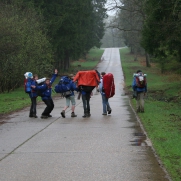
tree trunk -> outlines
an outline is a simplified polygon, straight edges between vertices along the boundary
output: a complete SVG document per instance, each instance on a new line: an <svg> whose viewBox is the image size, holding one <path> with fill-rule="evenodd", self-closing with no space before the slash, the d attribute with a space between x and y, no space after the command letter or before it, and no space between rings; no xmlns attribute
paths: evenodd
<svg viewBox="0 0 181 181"><path fill-rule="evenodd" d="M69 52L67 51L65 52L64 65L64 70L68 70L70 65L69 54Z"/></svg>
<svg viewBox="0 0 181 181"><path fill-rule="evenodd" d="M146 55L146 67L151 67L150 61L150 57L148 53L146 53L145 57Z"/></svg>

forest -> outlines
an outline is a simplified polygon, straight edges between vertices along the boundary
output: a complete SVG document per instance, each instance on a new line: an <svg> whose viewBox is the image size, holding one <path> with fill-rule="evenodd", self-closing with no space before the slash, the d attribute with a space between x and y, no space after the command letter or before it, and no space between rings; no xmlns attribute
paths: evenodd
<svg viewBox="0 0 181 181"><path fill-rule="evenodd" d="M105 6L106 0L41 0L0 0L0 77L1 84L0 88L0 92L10 91L22 85L24 73L28 71L38 73L40 77L43 75L49 75L55 67L60 70L65 70L69 68L71 60L75 60L80 57L86 57L86 53L93 47L100 47L101 43L100 42L104 34L104 20L106 17L106 10Z"/></svg>
<svg viewBox="0 0 181 181"><path fill-rule="evenodd" d="M132 54L135 54L135 60L137 60L137 55L141 54L145 56L146 62L146 66L150 67L152 62L159 63L162 74L163 73L171 71L172 72L181 74L181 10L181 0L117 0L108 0L108 11L116 11L116 14L111 22L107 27L120 32L120 38L124 38L124 44L130 48Z"/></svg>
<svg viewBox="0 0 181 181"><path fill-rule="evenodd" d="M0 93L13 90L22 85L23 76L26 71L31 71L39 74L40 77L50 73L54 66L60 70L68 70L70 66L70 62L81 57L85 59L88 51L93 47L117 47L126 46L130 48L130 53L134 55L135 62L140 54L145 56L146 67L151 67L153 63L157 63L162 73L173 72L181 75L181 1L177 0L85 0L28 0L0 0L0 80L1 84L0 89ZM117 12L112 16L108 17L107 13L112 11Z"/></svg>

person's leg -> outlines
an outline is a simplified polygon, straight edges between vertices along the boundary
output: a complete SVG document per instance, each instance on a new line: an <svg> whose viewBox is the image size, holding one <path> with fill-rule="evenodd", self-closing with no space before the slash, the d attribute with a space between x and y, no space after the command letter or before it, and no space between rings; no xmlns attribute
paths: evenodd
<svg viewBox="0 0 181 181"><path fill-rule="evenodd" d="M70 98L72 106L72 110L71 117L77 117L77 116L74 111L75 111L75 107L76 103L75 100L75 96L70 96Z"/></svg>
<svg viewBox="0 0 181 181"><path fill-rule="evenodd" d="M136 104L136 111L137 113L140 112L140 93L137 93L137 97L136 101L137 99Z"/></svg>
<svg viewBox="0 0 181 181"><path fill-rule="evenodd" d="M65 118L65 111L70 105L70 98L68 97L66 97L66 105L62 111L61 114L62 117Z"/></svg>
<svg viewBox="0 0 181 181"><path fill-rule="evenodd" d="M50 107L48 116L51 117L52 117L50 114L54 108L54 104L53 99L51 99L49 100L50 104Z"/></svg>
<svg viewBox="0 0 181 181"><path fill-rule="evenodd" d="M33 100L34 99L30 98L31 100L31 104L30 108L29 117L33 117Z"/></svg>
<svg viewBox="0 0 181 181"><path fill-rule="evenodd" d="M144 92L141 92L140 95L140 112L144 112Z"/></svg>
<svg viewBox="0 0 181 181"><path fill-rule="evenodd" d="M36 118L37 118L36 111L36 106L37 104L36 97L33 97L32 100L33 108L32 106L33 113L33 117Z"/></svg>
<svg viewBox="0 0 181 181"><path fill-rule="evenodd" d="M82 99L84 111L84 113L83 117L86 117L87 112L86 99L86 95L82 95Z"/></svg>
<svg viewBox="0 0 181 181"><path fill-rule="evenodd" d="M103 111L103 115L107 115L107 101L105 95L102 95L102 99Z"/></svg>
<svg viewBox="0 0 181 181"><path fill-rule="evenodd" d="M46 99L44 100L43 100L46 105L47 106L43 112L41 117L44 118L48 118L49 115L52 110L53 110L54 104L52 106L52 100L50 99Z"/></svg>
<svg viewBox="0 0 181 181"><path fill-rule="evenodd" d="M111 114L112 110L109 103L109 99L107 97L107 110L108 114Z"/></svg>
<svg viewBox="0 0 181 181"><path fill-rule="evenodd" d="M87 117L90 117L91 116L90 111L90 94L86 94L86 98L87 112Z"/></svg>

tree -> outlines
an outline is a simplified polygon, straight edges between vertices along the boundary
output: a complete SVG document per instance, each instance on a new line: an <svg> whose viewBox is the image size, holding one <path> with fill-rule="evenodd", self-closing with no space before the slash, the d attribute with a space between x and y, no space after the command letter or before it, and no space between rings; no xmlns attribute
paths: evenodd
<svg viewBox="0 0 181 181"><path fill-rule="evenodd" d="M0 59L1 57L0 66L0 77L1 85L0 92L13 90L13 89L22 85L23 80L23 76L25 72L30 71L39 73L39 75L47 74L47 72L51 71L53 61L52 57L52 53L49 42L47 41L46 36L43 32L44 29L41 23L41 17L37 15L35 11L29 9L24 7L23 4L18 4L9 1L9 4L5 3L0 3Z"/></svg>

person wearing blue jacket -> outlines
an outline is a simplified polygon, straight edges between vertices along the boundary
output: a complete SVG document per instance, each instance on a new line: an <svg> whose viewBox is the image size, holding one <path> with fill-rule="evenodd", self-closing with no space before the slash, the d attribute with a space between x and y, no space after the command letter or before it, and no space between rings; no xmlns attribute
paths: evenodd
<svg viewBox="0 0 181 181"><path fill-rule="evenodd" d="M132 88L135 93L136 93L136 97L135 97L137 102L136 107L137 114L139 112L140 112L144 113L145 109L144 111L144 98L147 91L147 85L146 80L143 86L139 86L137 81L136 76L134 76L132 84ZM141 74L140 79L144 79L145 78L141 75L143 74L141 70L138 70L137 73L139 78L139 74L140 76ZM139 80L142 81L144 80Z"/></svg>
<svg viewBox="0 0 181 181"><path fill-rule="evenodd" d="M70 83L70 91L66 92L69 94L67 95L65 95L66 101L66 105L62 111L61 114L64 119L65 117L65 113L66 109L70 106L70 101L72 105L71 110L72 108L71 117L77 117L77 116L74 111L75 111L75 107L76 103L75 100L75 96L74 91L78 91L78 88L77 88L75 83L71 80Z"/></svg>
<svg viewBox="0 0 181 181"><path fill-rule="evenodd" d="M31 100L31 105L30 110L29 117L36 118L37 118L36 111L37 100L36 99L38 96L35 90L31 89L31 93L30 91L29 96ZM38 75L36 74L35 73L31 82L32 87L33 86L37 86L36 80L38 80Z"/></svg>
<svg viewBox="0 0 181 181"><path fill-rule="evenodd" d="M56 70L55 68L55 73L53 75L51 79L50 78L46 78L45 83L43 85L39 86L33 86L31 87L35 90L40 90L42 93L41 97L43 102L45 103L47 107L46 107L41 116L41 118L44 118L45 119L49 117L51 117L53 116L49 114L52 112L52 111L54 107L54 103L51 96L52 92L52 87L51 87L57 76L58 72L57 68Z"/></svg>

